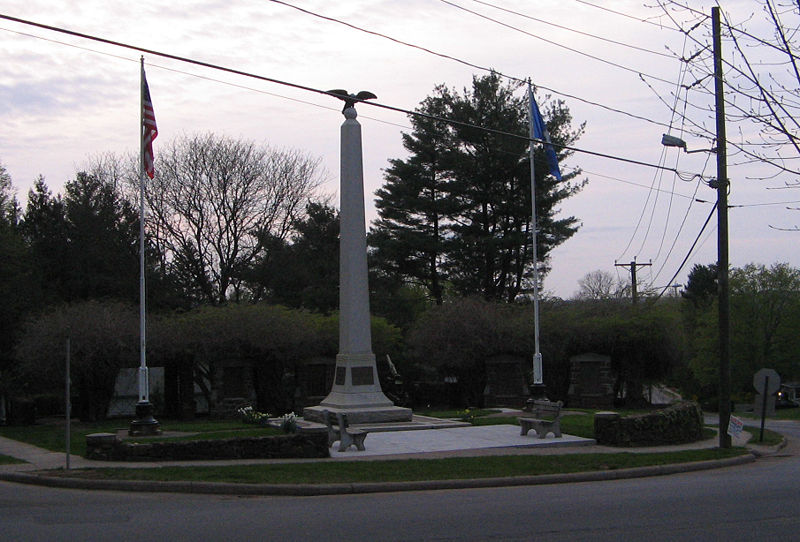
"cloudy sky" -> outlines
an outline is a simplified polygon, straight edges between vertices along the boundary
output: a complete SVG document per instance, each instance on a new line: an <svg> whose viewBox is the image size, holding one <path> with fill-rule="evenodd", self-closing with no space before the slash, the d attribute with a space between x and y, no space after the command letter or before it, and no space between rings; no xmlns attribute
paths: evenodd
<svg viewBox="0 0 800 542"><path fill-rule="evenodd" d="M696 240L717 196L695 175L715 176L715 158L707 153L685 154L660 146L661 134L668 131L687 140L690 149L712 147L698 126L713 132L712 102L700 85L687 93L679 85L689 85L706 66L707 52L693 59L690 72L677 56L688 57L710 42L710 21L697 18L710 13L711 3L689 1L696 13L642 6L641 1L525 0L386 0L335 2L316 0L190 0L121 2L114 0L4 0L0 13L319 89L371 90L382 104L413 110L439 83L461 90L482 70L294 9L290 5L518 78L531 78L543 96L564 99L577 123L586 122L586 132L575 146L589 151L677 169L682 175L590 154L574 153L561 169L581 168L589 185L562 207L561 214L581 219L581 231L552 253L552 271L545 281L545 290L565 298L574 295L584 274L600 269L628 279L628 272L614 263L653 263L639 271L640 278L656 287L666 286ZM55 192L93 157L104 152L126 153L137 150L139 53L0 19L0 123L0 159L10 174L22 202L40 173ZM328 97L145 54L148 77L160 133L156 145L182 133L212 132L307 152L322 159L327 172L326 192L337 194L340 102ZM796 248L800 232L780 231L800 223L800 189L781 189L797 177L734 155L729 159L731 264L788 262L800 266ZM380 186L387 159L405 156L399 133L410 128L405 115L364 105L358 108L363 129L367 217L375 218L371 194ZM733 24L767 38L773 37L758 1L722 1L722 9ZM716 218L712 218L684 269L673 282L684 283L691 265L716 261ZM728 136L743 143L756 135L752 126L735 124ZM701 23L689 36L676 31L676 22L686 27ZM784 13L785 24L798 27L797 13ZM691 121L681 133L681 114ZM734 45L726 38L722 49L730 52Z"/></svg>

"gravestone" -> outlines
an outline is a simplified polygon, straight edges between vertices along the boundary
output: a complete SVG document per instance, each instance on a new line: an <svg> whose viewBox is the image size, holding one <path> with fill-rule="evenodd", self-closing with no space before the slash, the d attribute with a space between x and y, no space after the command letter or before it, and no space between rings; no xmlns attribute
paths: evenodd
<svg viewBox="0 0 800 542"><path fill-rule="evenodd" d="M328 357L316 357L297 365L297 388L295 394L295 408L299 408L298 409L317 404L324 399L332 387L334 380L336 362L334 358Z"/></svg>
<svg viewBox="0 0 800 542"><path fill-rule="evenodd" d="M570 384L568 394L569 405L573 407L592 408L606 408L613 407L614 401L614 377L611 366L611 357L592 353L587 353L570 357Z"/></svg>
<svg viewBox="0 0 800 542"><path fill-rule="evenodd" d="M518 408L526 402L530 393L526 382L525 373L527 366L526 360L522 356L506 355L498 355L485 360L486 368L486 386L484 390L484 406L491 406Z"/></svg>

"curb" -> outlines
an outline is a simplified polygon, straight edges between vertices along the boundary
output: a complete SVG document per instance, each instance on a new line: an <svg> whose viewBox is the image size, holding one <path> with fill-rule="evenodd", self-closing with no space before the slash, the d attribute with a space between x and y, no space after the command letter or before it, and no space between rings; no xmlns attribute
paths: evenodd
<svg viewBox="0 0 800 542"><path fill-rule="evenodd" d="M0 472L0 480L58 488L146 492L239 495L286 496L313 496L415 491L490 488L615 480L666 475L735 466L755 462L756 454L751 452L734 458L604 471L496 478L396 482L343 483L339 484L240 484L220 482L191 482L175 481L171 482L126 480L97 480L49 476L44 474L32 474L17 472Z"/></svg>
<svg viewBox="0 0 800 542"><path fill-rule="evenodd" d="M785 448L788 444L788 440L786 436L782 436L782 440L779 444L772 446L761 446L756 444L752 444L748 446L748 451L758 458L764 457L776 454L776 453Z"/></svg>

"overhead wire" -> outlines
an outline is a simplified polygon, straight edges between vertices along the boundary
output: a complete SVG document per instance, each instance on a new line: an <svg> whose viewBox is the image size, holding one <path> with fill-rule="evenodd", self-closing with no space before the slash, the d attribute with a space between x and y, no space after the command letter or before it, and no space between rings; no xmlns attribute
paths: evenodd
<svg viewBox="0 0 800 542"><path fill-rule="evenodd" d="M800 171L787 167L783 163L783 157L777 156L772 157L757 154L739 145L734 141L728 141L728 144L739 152L759 162L766 164L783 172L800 175ZM769 99L763 97L763 93L767 92L755 76L747 73L727 59L722 58L723 64L734 70L752 84L754 88L758 88L762 97L752 96L743 91L740 87L733 85L728 85L728 90L742 95L748 100L763 101L769 105ZM706 48L706 44L691 35L692 30L709 17L705 14L686 5L670 0L668 3L682 8L700 17L700 21L688 30L683 29L682 25L674 18L661 0L658 1L664 12L671 20L678 30L682 32L698 45ZM738 44L735 34L744 35L786 54L784 50L774 44L765 41L732 25L723 11L723 27L728 30L736 48L746 62L746 57ZM779 122L779 127L766 124L776 131L789 137L791 143L800 153L799 143L783 125L777 115L773 115ZM753 118L752 112L743 110L735 101L725 98L726 106L742 113L742 119ZM780 106L781 100L773 98L774 102ZM793 114L786 117L795 120ZM762 117L761 122L766 122ZM710 72L710 68L705 71Z"/></svg>
<svg viewBox="0 0 800 542"><path fill-rule="evenodd" d="M589 37L609 43L625 47L631 49L673 59L673 55L659 51L654 50L619 41L579 30L563 25L535 17L481 0L471 0L474 2L480 4L511 14L527 19L584 36Z"/></svg>
<svg viewBox="0 0 800 542"><path fill-rule="evenodd" d="M332 111L340 111L339 107L328 106L257 88L182 70L155 63L148 63L148 66L162 70L245 90L279 98L298 103ZM105 56L138 64L139 60L71 43L3 27L0 27L0 31L3 31L35 39ZM384 124L401 128L410 129L410 126L389 121L375 117L359 114L360 117Z"/></svg>
<svg viewBox="0 0 800 542"><path fill-rule="evenodd" d="M671 245L664 259L662 264L659 268L654 277L654 281L658 278L668 262L686 223L694 202L699 200L693 198L691 203L687 208L677 232L674 237ZM694 195L696 196L701 183L698 181L695 187ZM707 157L703 170L706 168L711 157L710 153Z"/></svg>
<svg viewBox="0 0 800 542"><path fill-rule="evenodd" d="M552 45L603 63L622 70L634 73L640 76L646 76L652 79L669 84L673 84L673 82L663 78L620 64L574 48L537 35L493 18L455 3L449 0L438 0L443 3L499 25Z"/></svg>
<svg viewBox="0 0 800 542"><path fill-rule="evenodd" d="M644 203L636 225L627 244L617 259L621 259L628 251L636 237L650 203L651 196L655 195L655 199L653 203L648 226L639 249L634 256L635 259L643 249L648 237L653 218L655 214L658 197L661 189L660 184L662 176L655 172L648 196ZM670 124L670 130L676 114L678 97L682 82L686 75L685 64L681 63L678 76L678 81L674 104L670 107L671 113ZM663 146L659 160L659 164L662 164L666 158L666 150ZM686 46L686 39L684 36L683 52L685 52ZM655 188L656 179L658 182L658 188Z"/></svg>
<svg viewBox="0 0 800 542"><path fill-rule="evenodd" d="M686 63L680 63L681 67L671 109L671 124L674 120L676 115L678 115L678 104L681 99L680 97L681 89L685 87L683 83L688 73L688 68ZM661 238L657 252L653 259L657 261L660 256L667 233L669 222L672 212L672 205L674 198L671 194L670 198ZM689 204L683 220L675 236L675 240L672 245L673 248L682 231L683 226L694 202L693 198ZM683 100L683 112L680 116L681 120L685 117L686 108L688 103L688 88L686 94ZM685 122L682 120L679 132L682 135L684 131ZM667 262L673 249L671 248L663 261ZM686 51L686 38L684 36L683 53ZM695 196L700 184L698 180L695 187ZM673 177L673 194L675 187L675 177ZM657 273L650 283L654 282L658 275ZM676 156L676 167L679 160ZM653 268L651 266L650 270L652 275ZM706 161L706 165L708 162L709 154ZM702 171L705 172L705 165Z"/></svg>
<svg viewBox="0 0 800 542"><path fill-rule="evenodd" d="M672 284L675 279L682 270L695 248L717 207L717 204L715 203L707 217L692 245L675 273L668 282L668 284ZM668 285L655 299L660 299L669 287Z"/></svg>
<svg viewBox="0 0 800 542"><path fill-rule="evenodd" d="M584 0L574 0L577 2L600 10L631 19L656 26L662 29L679 31L680 30L646 19L642 19L607 7Z"/></svg>
<svg viewBox="0 0 800 542"><path fill-rule="evenodd" d="M524 83L527 79L506 74L495 69L483 66L421 46L392 37L382 33L366 29L345 21L317 13L294 5L283 0L267 0L269 1L327 21L337 23L367 34L386 39L395 43L419 50L444 59L449 60L486 72L495 73L509 80ZM598 107L610 112L623 115L659 126L666 126L666 124L646 117L616 108L582 97L539 84L537 87L554 94L581 102L591 106Z"/></svg>
<svg viewBox="0 0 800 542"><path fill-rule="evenodd" d="M6 15L0 13L0 19L6 20L51 31L152 55L245 77L285 86L296 89L341 99L337 94L305 85L290 82L271 77L259 75L241 70L164 52L140 46L134 45L54 26ZM454 125L481 130L492 134L545 144L544 140L523 135L458 121L373 101L356 100L369 106L444 122ZM681 172L676 169L638 160L553 142L546 143L561 149L655 169L665 169L680 175L687 175L693 178L698 174Z"/></svg>

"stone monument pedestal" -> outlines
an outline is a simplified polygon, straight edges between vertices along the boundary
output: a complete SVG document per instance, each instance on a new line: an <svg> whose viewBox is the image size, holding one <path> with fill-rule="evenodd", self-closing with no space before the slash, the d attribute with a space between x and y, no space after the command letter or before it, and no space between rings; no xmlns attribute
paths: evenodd
<svg viewBox="0 0 800 542"><path fill-rule="evenodd" d="M323 412L326 410L330 412L336 413L340 412L347 415L348 423L353 424L389 423L394 422L410 422L412 419L412 410L408 408L392 406L380 407L347 408L327 407L319 405L317 406L308 407L303 410L303 417L305 420L325 424Z"/></svg>

